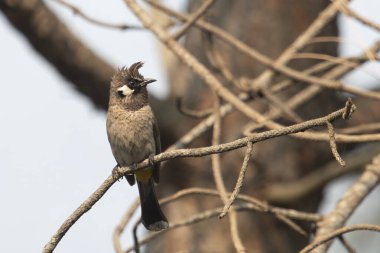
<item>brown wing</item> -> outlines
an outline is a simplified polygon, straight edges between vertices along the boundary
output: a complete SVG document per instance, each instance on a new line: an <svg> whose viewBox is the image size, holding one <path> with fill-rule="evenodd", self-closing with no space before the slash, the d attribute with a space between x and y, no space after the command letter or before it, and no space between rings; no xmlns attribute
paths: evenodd
<svg viewBox="0 0 380 253"><path fill-rule="evenodd" d="M162 153L161 152L161 145L159 129L156 121L154 121L153 126L153 133L155 141L155 146L156 154ZM160 163L155 163L153 167L153 178L156 183L160 182L159 181L159 173Z"/></svg>

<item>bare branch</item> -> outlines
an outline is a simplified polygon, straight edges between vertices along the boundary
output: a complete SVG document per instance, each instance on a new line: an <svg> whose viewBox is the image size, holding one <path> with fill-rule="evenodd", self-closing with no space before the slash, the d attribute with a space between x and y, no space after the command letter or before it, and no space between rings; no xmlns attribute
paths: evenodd
<svg viewBox="0 0 380 253"><path fill-rule="evenodd" d="M313 245L317 242L321 241L334 230L340 228L346 221L356 209L362 201L373 189L378 183L380 179L380 153L373 158L372 163L366 166L366 168L360 178L349 188L333 210L323 218L323 220L319 223L317 233L312 245ZM315 249L315 253L319 253L326 252L331 243L327 243Z"/></svg>
<svg viewBox="0 0 380 253"><path fill-rule="evenodd" d="M185 34L194 24L197 20L201 18L212 5L215 1L216 0L205 0L201 7L190 16L188 21L183 25L183 27L174 34L172 35L172 39L177 40Z"/></svg>
<svg viewBox="0 0 380 253"><path fill-rule="evenodd" d="M127 224L131 218L134 212L136 211L139 206L139 201L138 197L127 211L123 217L120 222L116 227L113 234L113 245L116 253L123 253L123 251L121 247L120 238L120 237L124 230Z"/></svg>
<svg viewBox="0 0 380 253"><path fill-rule="evenodd" d="M339 128L339 132L347 134L362 133L370 132L375 131L379 131L380 129L380 123L367 123L369 124L364 124L351 127L340 129Z"/></svg>
<svg viewBox="0 0 380 253"><path fill-rule="evenodd" d="M274 215L281 221L283 222L295 231L305 237L309 236L308 235L308 233L293 221L287 217L283 215L278 214Z"/></svg>
<svg viewBox="0 0 380 253"><path fill-rule="evenodd" d="M89 16L82 11L77 7L63 0L53 0L68 8L72 10L75 15L79 15L81 17L85 20L91 23L102 27L109 28L124 30L131 29L139 30L143 30L144 28L140 26L125 24L114 24L98 20Z"/></svg>
<svg viewBox="0 0 380 253"><path fill-rule="evenodd" d="M348 242L344 237L343 235L340 235L338 238L342 245L346 248L347 252L352 253L356 253L356 251Z"/></svg>
<svg viewBox="0 0 380 253"><path fill-rule="evenodd" d="M196 118L204 118L208 116L212 113L213 110L207 109L199 111L194 110L187 108L182 104L182 100L181 98L177 98L175 102L177 110L184 115L189 117Z"/></svg>
<svg viewBox="0 0 380 253"><path fill-rule="evenodd" d="M218 191L223 203L226 204L228 200L227 191L225 187L224 182L221 171L221 167L220 154L211 155L213 175L216 186L217 191ZM247 252L240 238L238 228L237 214L234 208L232 208L229 218L230 226L230 231L233 243L235 248L237 252ZM213 130L212 145L219 145L221 137L221 127L222 123L220 115L220 100L218 96L214 92L214 114L215 120Z"/></svg>
<svg viewBox="0 0 380 253"><path fill-rule="evenodd" d="M369 20L363 16L359 14L351 8L346 4L341 4L343 5L339 6L339 10L344 14L355 19L365 25L374 29L379 32L380 32L380 25L376 23Z"/></svg>
<svg viewBox="0 0 380 253"><path fill-rule="evenodd" d="M141 219L137 220L139 221L136 221L133 227L133 231L132 231L134 243L134 247L135 253L140 253L140 245L137 235L137 230L138 226L141 222Z"/></svg>
<svg viewBox="0 0 380 253"><path fill-rule="evenodd" d="M328 132L330 137L330 147L334 156L334 158L338 161L341 166L345 166L346 165L344 161L339 154L337 150L337 147L335 139L335 133L333 125L329 122L326 122L327 128L328 128Z"/></svg>
<svg viewBox="0 0 380 253"><path fill-rule="evenodd" d="M212 114L205 119L183 136L167 149L168 150L172 150L177 148L177 149L186 147L189 144L195 139L197 138L203 133L213 126L214 122L215 119L213 114ZM234 109L231 104L226 104L222 106L221 105L220 112L221 117L223 117L230 113ZM251 97L247 94L243 93L239 95L237 97L243 101L247 101L251 99Z"/></svg>
<svg viewBox="0 0 380 253"><path fill-rule="evenodd" d="M248 162L251 156L253 148L253 145L250 141L247 146L246 154L245 155L241 170L240 171L239 176L233 191L228 201L223 208L222 212L219 216L219 218L223 218L227 213L229 209L237 197L240 192L241 188L243 184L244 177L248 166Z"/></svg>
<svg viewBox="0 0 380 253"><path fill-rule="evenodd" d="M336 237L349 232L360 230L368 230L373 231L380 232L380 226L378 226L370 224L357 224L359 225L354 225L341 228L334 231L322 237L310 244L299 252L302 253L306 253L310 252L314 249L319 249L316 247L320 247L319 248L329 241L335 238Z"/></svg>
<svg viewBox="0 0 380 253"><path fill-rule="evenodd" d="M215 154L211 155L213 175L217 191L219 192L221 198L223 203L227 202L227 197L226 190L223 179L221 171L220 156L219 154ZM215 94L214 95L214 114L215 120L213 128L212 143L213 146L218 145L220 144L221 132L221 124L220 109L219 111L220 105L220 101L219 97Z"/></svg>

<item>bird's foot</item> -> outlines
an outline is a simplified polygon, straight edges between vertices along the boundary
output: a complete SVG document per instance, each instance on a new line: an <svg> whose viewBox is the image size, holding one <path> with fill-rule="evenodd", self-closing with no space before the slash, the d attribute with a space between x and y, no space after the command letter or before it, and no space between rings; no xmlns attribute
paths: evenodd
<svg viewBox="0 0 380 253"><path fill-rule="evenodd" d="M117 166L114 167L112 171L112 176L115 182L116 180L118 181L123 178L122 177L123 175L117 170L120 168L118 164Z"/></svg>
<svg viewBox="0 0 380 253"><path fill-rule="evenodd" d="M154 155L152 154L150 154L148 158L149 165L153 166L154 164Z"/></svg>

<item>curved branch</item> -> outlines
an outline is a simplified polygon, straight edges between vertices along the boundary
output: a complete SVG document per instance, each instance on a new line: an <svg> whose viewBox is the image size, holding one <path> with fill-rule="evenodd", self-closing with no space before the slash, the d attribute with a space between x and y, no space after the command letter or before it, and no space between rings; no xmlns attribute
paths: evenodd
<svg viewBox="0 0 380 253"><path fill-rule="evenodd" d="M334 210L333 210L323 218L323 219L318 225L318 229L314 241L315 242L319 241L327 235L335 230L340 228L347 220L365 198L374 188L378 184L380 180L380 154L377 154L373 159L372 163L366 166L366 168L359 179L346 191L344 195L337 204ZM315 249L315 253L322 253L326 252L328 248L331 244L331 243L326 243Z"/></svg>
<svg viewBox="0 0 380 253"><path fill-rule="evenodd" d="M359 230L366 230L380 232L380 226L378 226L370 224L357 224L359 225L354 225L341 228L334 231L321 238L317 241L314 242L310 244L302 250L301 249L300 253L306 253L311 252L311 250L315 249L319 246L323 245L329 241L345 233L346 233Z"/></svg>
<svg viewBox="0 0 380 253"><path fill-rule="evenodd" d="M78 15L88 22L98 26L106 28L110 28L122 30L133 29L143 29L143 27L129 24L116 24L103 21L101 21L92 17L91 17L83 12L77 7L63 0L54 0L58 3L64 6L69 9L76 15Z"/></svg>

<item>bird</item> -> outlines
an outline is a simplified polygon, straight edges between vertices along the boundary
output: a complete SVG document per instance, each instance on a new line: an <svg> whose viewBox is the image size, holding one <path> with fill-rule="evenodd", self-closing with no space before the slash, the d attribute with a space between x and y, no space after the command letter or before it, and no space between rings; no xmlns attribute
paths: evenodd
<svg viewBox="0 0 380 253"><path fill-rule="evenodd" d="M167 219L161 209L155 191L155 185L159 180L159 170L160 164L151 162L152 156L161 153L161 147L159 131L156 120L148 101L148 96L147 85L156 81L155 79L145 78L139 73L139 69L143 66L143 62L137 62L128 67L123 67L118 69L112 77L110 85L110 96L106 122L107 134L113 155L117 163L117 167L131 166L135 167L140 162L148 158L150 162L150 166L141 170L137 171L133 174L126 174L125 176L130 185L134 185L137 180L141 207L141 216L143 225L150 231L160 231L168 228L169 224Z"/></svg>

